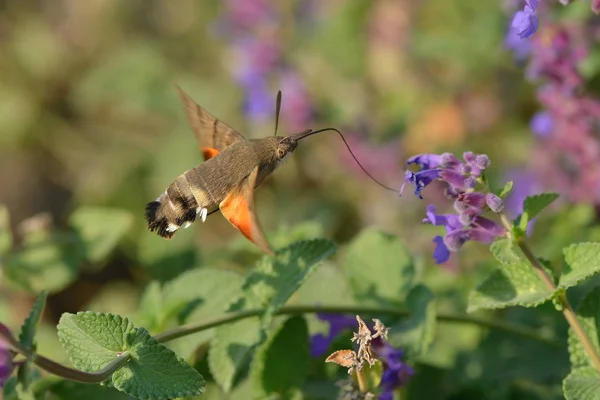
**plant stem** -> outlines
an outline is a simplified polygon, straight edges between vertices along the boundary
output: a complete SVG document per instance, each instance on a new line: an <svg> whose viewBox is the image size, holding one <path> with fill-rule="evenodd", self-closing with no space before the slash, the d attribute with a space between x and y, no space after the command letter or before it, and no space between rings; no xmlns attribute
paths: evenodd
<svg viewBox="0 0 600 400"><path fill-rule="evenodd" d="M457 323L472 324L521 336L547 344L554 347L562 347L562 343L552 338L541 336L536 330L518 325L495 320L489 320L472 316L438 313L436 320L451 323ZM198 332L247 318L259 316L264 310L258 309L229 313L211 320L184 325L153 336L160 342L166 342ZM362 314L404 316L409 316L408 310L396 309L384 309L375 307L355 306L287 306L281 308L275 315L288 315L318 313L349 314L353 315Z"/></svg>
<svg viewBox="0 0 600 400"><path fill-rule="evenodd" d="M560 304L562 308L562 313L573 331L577 336L581 342L592 363L598 372L600 372L600 357L589 337L586 333L566 297L563 292L554 297ZM543 266L533 253L524 237L510 238L521 250L535 271L546 286L552 293L556 293L557 289L553 279L546 271ZM512 222L503 214L501 216L502 222L509 233L512 229Z"/></svg>
<svg viewBox="0 0 600 400"><path fill-rule="evenodd" d="M357 378L357 381L360 392L365 393L367 392L368 388L364 371L364 368L359 369L355 369L355 373Z"/></svg>
<svg viewBox="0 0 600 400"><path fill-rule="evenodd" d="M117 370L127 363L132 358L128 352L124 352L100 370L93 372L86 372L68 367L37 354L31 355L25 350L9 331L0 329L0 336L17 352L32 359L34 363L43 369L53 374L69 380L86 383L100 383L107 379ZM451 323L472 324L517 335L555 347L562 347L561 343L553 338L541 336L533 329L513 324L465 315L456 315L439 313L436 320ZM166 342L195 333L244 319L261 315L265 311L261 309L254 309L245 311L230 313L211 320L181 326L154 336L159 342ZM288 306L280 309L275 315L288 315L318 313L333 313L357 315L362 314L408 316L410 312L400 309L383 309L375 307L355 306Z"/></svg>

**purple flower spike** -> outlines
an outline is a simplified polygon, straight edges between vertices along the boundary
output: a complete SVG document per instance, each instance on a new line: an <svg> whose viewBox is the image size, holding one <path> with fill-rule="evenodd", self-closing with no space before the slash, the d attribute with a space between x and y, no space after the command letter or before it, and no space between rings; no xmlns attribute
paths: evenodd
<svg viewBox="0 0 600 400"><path fill-rule="evenodd" d="M488 193L485 198L486 202L486 203L491 210L492 211L498 213L503 211L504 207L504 203L502 199L498 196L494 194L490 193Z"/></svg>
<svg viewBox="0 0 600 400"><path fill-rule="evenodd" d="M527 5L526 5L523 11L518 11L515 15L513 19L511 24L511 28L516 32L518 36L524 39L530 37L537 31L538 25L538 18L536 14L534 9Z"/></svg>
<svg viewBox="0 0 600 400"><path fill-rule="evenodd" d="M442 164L442 156L435 154L422 154L420 155L414 156L408 159L406 163L407 165L414 164L420 165L422 169L431 169L436 168Z"/></svg>
<svg viewBox="0 0 600 400"><path fill-rule="evenodd" d="M546 111L535 113L530 123L530 128L532 132L536 135L541 138L545 138L551 135L553 131L554 127L554 121L552 115Z"/></svg>
<svg viewBox="0 0 600 400"><path fill-rule="evenodd" d="M449 260L450 256L450 251L444 242L444 238L438 235L434 237L433 242L436 246L433 253L433 257L435 260L436 264L440 264L444 263Z"/></svg>

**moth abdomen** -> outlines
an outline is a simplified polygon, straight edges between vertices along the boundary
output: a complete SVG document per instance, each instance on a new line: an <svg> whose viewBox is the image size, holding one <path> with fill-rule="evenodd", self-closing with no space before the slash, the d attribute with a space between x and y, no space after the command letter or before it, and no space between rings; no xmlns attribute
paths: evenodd
<svg viewBox="0 0 600 400"><path fill-rule="evenodd" d="M145 217L148 224L148 229L152 232L156 232L160 236L169 239L175 234L175 230L169 230L169 222L167 218L162 209L165 206L159 201L154 201L147 204L145 210Z"/></svg>

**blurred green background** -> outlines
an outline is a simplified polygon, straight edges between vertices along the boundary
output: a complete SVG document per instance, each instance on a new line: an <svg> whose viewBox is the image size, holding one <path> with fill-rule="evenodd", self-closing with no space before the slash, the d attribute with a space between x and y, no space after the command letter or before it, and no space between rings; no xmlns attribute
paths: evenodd
<svg viewBox="0 0 600 400"><path fill-rule="evenodd" d="M45 0L0 1L0 204L6 205L14 238L13 252L5 261L0 292L0 320L16 330L33 300L32 290L51 289L39 346L42 353L65 360L53 327L62 313L86 309L134 315L144 286L152 280L166 281L189 269L211 266L243 270L261 256L219 213L166 241L145 230L144 205L158 196L181 173L203 161L174 86L179 85L198 103L251 139L273 134L275 93L281 88L285 108L288 91L278 69L266 72L272 117L258 120L245 112L245 91L235 76L240 63L233 38L223 22L231 12L226 2L202 0ZM380 180L393 187L402 186L405 158L418 153L471 150L488 154L492 158L491 185L500 188L505 172L526 166L533 138L527 124L537 107L533 90L503 45L508 16L501 2L412 0L326 1L268 2L279 18L268 27L277 39L279 60L300 80L310 112L299 127L293 104L283 116L280 133L333 126L343 131L363 165ZM448 208L439 188L430 190L422 202L408 191L401 197L380 189L359 170L338 137L328 132L301 143L295 154L256 190L256 208L268 239L278 248L300 238L325 237L343 245L365 227L375 227L402 237L415 256L429 285L451 299L446 308L464 312L467 292L490 267L484 260L487 248L472 243L443 267L433 264L431 239L440 229L419 224L429 203ZM594 215L590 207L565 210L584 226ZM453 344L471 349L476 343L460 335ZM560 247L533 236L553 256ZM68 247L83 237L82 255ZM26 247L37 241L35 235L44 235L42 249ZM251 26L243 32L262 35L264 26Z"/></svg>

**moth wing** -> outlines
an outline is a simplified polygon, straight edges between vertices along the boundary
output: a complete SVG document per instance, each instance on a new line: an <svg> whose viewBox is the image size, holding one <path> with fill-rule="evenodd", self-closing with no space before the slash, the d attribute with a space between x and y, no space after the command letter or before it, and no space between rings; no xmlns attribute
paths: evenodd
<svg viewBox="0 0 600 400"><path fill-rule="evenodd" d="M206 160L216 155L227 147L237 142L245 139L241 134L226 124L215 117L189 97L181 88L177 86L178 91L185 108L186 115L191 126L199 146Z"/></svg>
<svg viewBox="0 0 600 400"><path fill-rule="evenodd" d="M254 210L254 190L258 174L258 166L253 169L248 177L243 180L220 204L219 207L224 217L248 239L268 254L274 254L263 232Z"/></svg>

